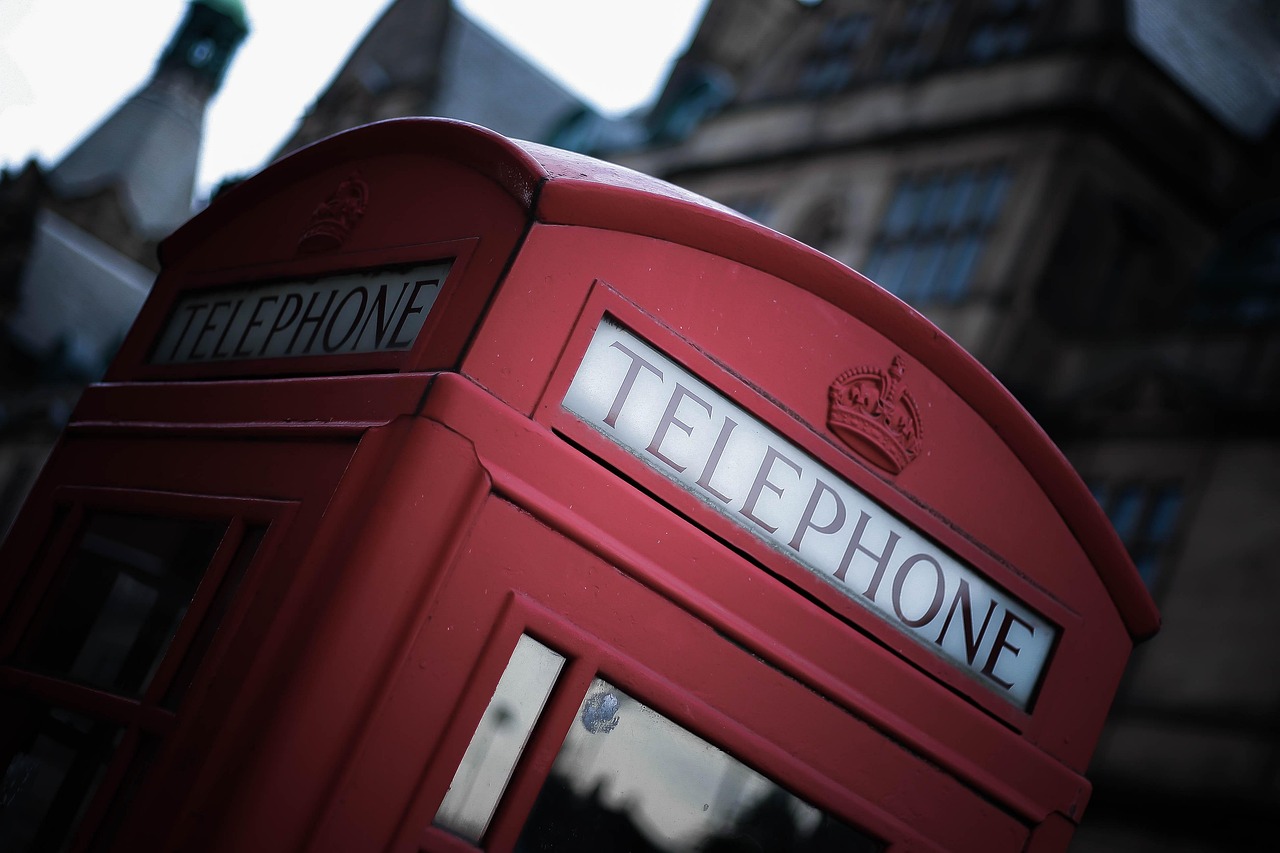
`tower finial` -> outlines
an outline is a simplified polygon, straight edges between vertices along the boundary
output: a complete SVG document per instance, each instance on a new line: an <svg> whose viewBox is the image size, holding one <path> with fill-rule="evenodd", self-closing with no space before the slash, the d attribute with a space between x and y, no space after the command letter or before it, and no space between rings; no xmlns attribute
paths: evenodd
<svg viewBox="0 0 1280 853"><path fill-rule="evenodd" d="M157 71L184 73L206 86L211 94L219 88L236 51L250 30L244 5L238 0L192 0L181 24L160 58Z"/></svg>

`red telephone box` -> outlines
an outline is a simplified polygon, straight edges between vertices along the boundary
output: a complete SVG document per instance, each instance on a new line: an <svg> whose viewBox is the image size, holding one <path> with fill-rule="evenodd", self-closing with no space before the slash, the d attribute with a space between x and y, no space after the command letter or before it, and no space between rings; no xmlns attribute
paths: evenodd
<svg viewBox="0 0 1280 853"><path fill-rule="evenodd" d="M918 314L835 261L705 200L618 167L445 120L383 122L333 137L285 159L226 195L161 245L161 276L105 381L87 390L3 551L0 704L6 770L0 848L93 850L1062 850L1082 816L1091 787L1083 775L1133 643L1158 629L1158 615L1107 520L1059 453L998 382Z"/></svg>

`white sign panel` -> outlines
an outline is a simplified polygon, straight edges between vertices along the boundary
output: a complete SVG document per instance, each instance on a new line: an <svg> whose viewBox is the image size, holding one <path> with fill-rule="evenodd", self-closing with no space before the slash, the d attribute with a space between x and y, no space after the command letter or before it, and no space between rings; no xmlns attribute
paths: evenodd
<svg viewBox="0 0 1280 853"><path fill-rule="evenodd" d="M1043 618L735 404L631 332L605 318L598 327L562 403L565 409L753 534L1020 707L1026 707L1049 657L1056 631Z"/></svg>
<svg viewBox="0 0 1280 853"><path fill-rule="evenodd" d="M406 270L350 274L307 281L284 282L223 290L199 291L183 296L168 320L152 356L152 364L187 364L252 359L349 354L408 350L428 316L449 271L450 261Z"/></svg>

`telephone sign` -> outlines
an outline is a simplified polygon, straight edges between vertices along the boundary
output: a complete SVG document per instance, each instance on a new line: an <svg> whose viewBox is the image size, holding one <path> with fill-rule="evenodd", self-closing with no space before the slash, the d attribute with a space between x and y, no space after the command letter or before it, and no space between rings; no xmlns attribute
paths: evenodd
<svg viewBox="0 0 1280 853"><path fill-rule="evenodd" d="M1049 656L1056 630L1040 616L994 585L846 481L629 331L605 321L597 329L563 402L566 409L719 512L832 584L837 589L976 676L997 693L1025 707Z"/></svg>
<svg viewBox="0 0 1280 853"><path fill-rule="evenodd" d="M410 349L423 325L448 272L448 263L403 270L331 276L312 281L297 281L190 293L180 300L159 337L151 362L159 364L182 364L235 360L378 352Z"/></svg>

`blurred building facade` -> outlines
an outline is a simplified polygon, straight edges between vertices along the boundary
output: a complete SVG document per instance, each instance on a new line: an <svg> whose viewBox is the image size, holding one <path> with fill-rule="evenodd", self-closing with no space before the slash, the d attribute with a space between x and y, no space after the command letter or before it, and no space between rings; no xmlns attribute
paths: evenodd
<svg viewBox="0 0 1280 853"><path fill-rule="evenodd" d="M510 137L554 144L574 128L594 134L619 123L606 121L573 94L457 9L450 0L394 0L365 34L300 121L297 129L278 151L278 157L337 132L371 122L402 116L434 116L458 119L488 127Z"/></svg>
<svg viewBox="0 0 1280 853"><path fill-rule="evenodd" d="M249 27L241 0L191 0L181 22L161 54L149 80L96 125L52 169L30 160L18 174L0 173L0 537L4 533L85 384L101 375L146 297L157 270L157 242L191 216L206 111Z"/></svg>
<svg viewBox="0 0 1280 853"><path fill-rule="evenodd" d="M1271 850L1280 802L1280 645L1272 637L1272 616L1280 603L1280 321L1280 6L1260 0L827 0L714 0L649 119L647 146L611 157L722 202L852 265L927 316L977 357L1019 397L1071 459L1109 513L1163 612L1164 628L1136 656L1091 770L1095 791L1073 850Z"/></svg>

